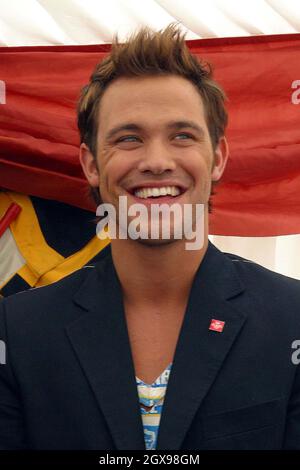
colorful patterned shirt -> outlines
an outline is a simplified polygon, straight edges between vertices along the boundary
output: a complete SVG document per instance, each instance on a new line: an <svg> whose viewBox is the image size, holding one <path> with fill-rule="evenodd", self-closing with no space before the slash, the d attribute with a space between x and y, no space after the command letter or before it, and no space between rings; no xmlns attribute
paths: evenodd
<svg viewBox="0 0 300 470"><path fill-rule="evenodd" d="M137 377L136 377L139 399L141 406L141 414L144 431L145 445L147 450L152 450L156 448L157 439L160 420L164 398L171 369L172 362L152 384L147 384ZM152 406L151 410L145 410L142 405L148 406L148 407Z"/></svg>

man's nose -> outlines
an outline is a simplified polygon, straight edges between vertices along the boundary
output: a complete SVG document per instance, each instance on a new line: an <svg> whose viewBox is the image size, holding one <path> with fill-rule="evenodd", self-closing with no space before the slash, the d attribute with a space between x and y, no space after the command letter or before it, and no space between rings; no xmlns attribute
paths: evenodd
<svg viewBox="0 0 300 470"><path fill-rule="evenodd" d="M138 165L138 169L140 172L144 172L148 171L154 174L160 174L166 171L171 170L175 170L176 166L176 162L172 156L170 151L164 143L156 141L148 145Z"/></svg>

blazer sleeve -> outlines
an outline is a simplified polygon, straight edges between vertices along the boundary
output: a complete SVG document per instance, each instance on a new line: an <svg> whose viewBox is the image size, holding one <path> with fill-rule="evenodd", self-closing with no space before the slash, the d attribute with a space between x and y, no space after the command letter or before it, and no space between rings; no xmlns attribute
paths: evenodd
<svg viewBox="0 0 300 470"><path fill-rule="evenodd" d="M288 404L284 443L283 449L289 449L300 450L300 366L298 365L296 370L294 382L290 399Z"/></svg>
<svg viewBox="0 0 300 470"><path fill-rule="evenodd" d="M2 300L0 303L0 450L5 450L26 449L25 429L21 400L18 391L17 383L13 373L12 366L10 362L10 355L9 344L6 330L5 309L6 300Z"/></svg>

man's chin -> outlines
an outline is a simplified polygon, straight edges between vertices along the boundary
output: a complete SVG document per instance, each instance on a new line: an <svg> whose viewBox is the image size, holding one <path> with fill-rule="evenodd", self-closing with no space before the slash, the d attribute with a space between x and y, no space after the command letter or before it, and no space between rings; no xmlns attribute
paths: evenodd
<svg viewBox="0 0 300 470"><path fill-rule="evenodd" d="M165 239L159 238L161 239L147 238L138 238L135 240L134 241L142 245L150 247L160 247L170 245L174 243L179 241L180 240L173 238Z"/></svg>

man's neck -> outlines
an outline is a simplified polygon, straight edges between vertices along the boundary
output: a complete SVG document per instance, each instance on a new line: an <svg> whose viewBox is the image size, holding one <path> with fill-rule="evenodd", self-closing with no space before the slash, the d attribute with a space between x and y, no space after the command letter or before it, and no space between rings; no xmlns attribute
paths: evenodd
<svg viewBox="0 0 300 470"><path fill-rule="evenodd" d="M207 235L204 240L204 244L202 248L198 250L185 250L185 240L177 240L167 244L152 246L128 239L126 240L112 240L111 247L113 260L121 285L125 302L137 306L145 304L149 306L154 305L178 305L186 302L190 291L195 274L206 252L208 244Z"/></svg>

